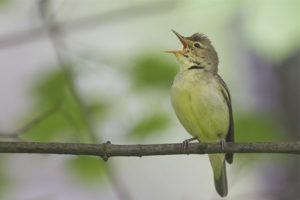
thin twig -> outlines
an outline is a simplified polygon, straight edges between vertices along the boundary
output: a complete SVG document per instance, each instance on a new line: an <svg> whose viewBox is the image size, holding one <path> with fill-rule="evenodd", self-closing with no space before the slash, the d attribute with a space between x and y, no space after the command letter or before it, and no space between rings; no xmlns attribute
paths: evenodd
<svg viewBox="0 0 300 200"><path fill-rule="evenodd" d="M50 28L55 29L58 27L63 27L63 31L72 31L76 29L79 30L86 30L86 28L94 28L99 25L106 23L110 21L118 21L131 18L136 18L139 16L154 15L152 14L163 13L168 12L175 8L176 3L172 0L166 1L158 1L141 4L133 5L105 13L96 14L92 16L89 16L78 19L61 22L57 24L52 24ZM11 33L1 36L0 41L0 49L29 42L47 35L48 30L44 27L37 27L29 30Z"/></svg>
<svg viewBox="0 0 300 200"><path fill-rule="evenodd" d="M29 130L40 123L41 122L49 117L57 111L58 111L61 106L62 101L60 101L54 105L53 108L50 109L41 114L37 117L35 118L31 121L21 128L12 132L0 132L0 137L15 138L16 138L21 134Z"/></svg>
<svg viewBox="0 0 300 200"><path fill-rule="evenodd" d="M40 4L40 13L46 27L48 31L49 37L53 46L53 48L57 58L57 60L63 71L66 78L68 87L71 93L79 108L81 115L83 123L85 124L90 141L97 143L102 139L97 136L96 132L91 122L90 116L87 108L77 89L72 71L69 64L64 57L60 49L64 49L64 42L62 32L62 27L57 25L55 26L52 25L56 23L53 15L52 19L44 18L51 14L48 9L47 4ZM105 167L106 173L114 188L120 200L128 200L132 199L128 191L118 176L116 178L116 174L112 166ZM44 9L43 6L47 6ZM46 1L49 2L51 1Z"/></svg>
<svg viewBox="0 0 300 200"><path fill-rule="evenodd" d="M62 47L63 42L59 37L60 32L59 29L51 30L49 28L49 35L53 45L57 58L58 61L63 71L67 81L68 87L78 106L79 107L83 122L85 124L90 141L97 143L101 141L101 137L97 135L91 122L90 115L87 108L76 87L76 86L73 74L72 69L70 69L69 65L65 60L62 55L61 56L60 50ZM131 198L129 193L120 179L115 176L115 172L113 166L109 166L105 169L108 177L115 189L118 195L120 200L130 200Z"/></svg>
<svg viewBox="0 0 300 200"><path fill-rule="evenodd" d="M28 142L0 142L0 153L28 153L51 154L87 155L106 157L106 158L113 157L127 157L131 156L137 157L146 156L169 155L192 154L202 154L225 153L270 153L293 154L300 154L300 141L295 142L267 142L245 143L226 143L223 150L219 143L190 143L184 150L182 147L182 143L156 144L120 145L112 144L108 142L100 144L70 143L50 143Z"/></svg>

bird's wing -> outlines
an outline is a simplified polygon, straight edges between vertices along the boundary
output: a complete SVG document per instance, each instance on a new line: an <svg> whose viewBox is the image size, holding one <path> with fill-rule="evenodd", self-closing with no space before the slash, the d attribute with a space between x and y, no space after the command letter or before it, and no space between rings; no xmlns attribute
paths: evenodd
<svg viewBox="0 0 300 200"><path fill-rule="evenodd" d="M231 98L228 88L222 78L217 74L215 74L215 76L221 87L221 89L223 96L225 99L229 110L230 120L230 124L228 132L226 138L226 142L234 142L234 124L232 111ZM227 153L225 158L228 163L232 163L233 161L233 154L231 153Z"/></svg>

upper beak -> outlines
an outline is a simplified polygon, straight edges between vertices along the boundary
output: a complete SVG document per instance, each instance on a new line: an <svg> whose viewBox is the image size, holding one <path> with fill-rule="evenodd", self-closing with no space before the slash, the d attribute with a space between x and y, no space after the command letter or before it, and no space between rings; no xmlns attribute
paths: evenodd
<svg viewBox="0 0 300 200"><path fill-rule="evenodd" d="M187 42L185 40L184 36L181 35L174 30L172 29L171 31L176 35L182 44L183 45L183 49L181 50L173 50L163 51L166 53L182 53L188 46Z"/></svg>

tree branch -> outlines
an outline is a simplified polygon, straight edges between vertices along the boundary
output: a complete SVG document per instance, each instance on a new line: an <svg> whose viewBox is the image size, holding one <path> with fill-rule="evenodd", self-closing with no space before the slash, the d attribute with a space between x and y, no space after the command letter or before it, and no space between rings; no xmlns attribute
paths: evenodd
<svg viewBox="0 0 300 200"><path fill-rule="evenodd" d="M70 143L50 143L28 142L0 142L0 153L28 153L51 154L83 155L101 156L105 161L110 157L123 156L121 157L132 156L140 157L144 156L165 155L194 154L224 153L277 153L296 154L300 154L300 141L296 142L267 142L245 143L226 143L223 150L219 143L190 143L186 149L184 150L181 143L160 144L128 145L116 145L109 142L98 144Z"/></svg>

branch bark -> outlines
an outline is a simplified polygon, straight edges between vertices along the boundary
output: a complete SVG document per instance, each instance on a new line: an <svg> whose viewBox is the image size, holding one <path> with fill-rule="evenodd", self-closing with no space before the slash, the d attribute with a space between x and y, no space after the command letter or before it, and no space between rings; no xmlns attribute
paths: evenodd
<svg viewBox="0 0 300 200"><path fill-rule="evenodd" d="M186 149L183 149L181 143L158 144L118 145L108 142L100 144L70 143L51 143L29 142L0 142L0 153L27 153L50 154L86 155L99 156L106 160L110 157L123 156L135 156L140 157L144 156L167 155L192 154L226 153L277 153L296 154L300 154L300 141L295 142L267 142L245 143L226 143L223 150L219 143L190 143Z"/></svg>

